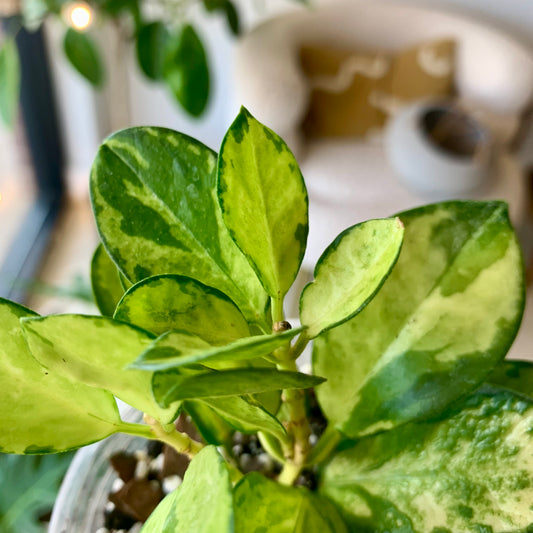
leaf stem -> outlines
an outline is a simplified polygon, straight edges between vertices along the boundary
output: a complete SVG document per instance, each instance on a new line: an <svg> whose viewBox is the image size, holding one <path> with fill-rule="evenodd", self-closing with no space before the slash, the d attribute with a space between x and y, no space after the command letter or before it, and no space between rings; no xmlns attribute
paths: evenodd
<svg viewBox="0 0 533 533"><path fill-rule="evenodd" d="M279 296L277 297L271 297L271 306L272 320L274 324L284 321L283 301L283 297Z"/></svg>
<svg viewBox="0 0 533 533"><path fill-rule="evenodd" d="M157 439L174 448L179 453L187 455L191 460L205 445L193 439L185 433L178 431L173 424L162 425L160 422L145 414L144 419L148 426L153 438Z"/></svg>
<svg viewBox="0 0 533 533"><path fill-rule="evenodd" d="M284 485L291 486L295 481L297 479L301 469L298 465L290 462L285 463L282 471L278 477L278 482Z"/></svg>
<svg viewBox="0 0 533 533"><path fill-rule="evenodd" d="M309 455L306 466L310 466L316 464L321 463L327 459L331 453L335 450L342 438L342 436L340 432L330 424L329 424Z"/></svg>

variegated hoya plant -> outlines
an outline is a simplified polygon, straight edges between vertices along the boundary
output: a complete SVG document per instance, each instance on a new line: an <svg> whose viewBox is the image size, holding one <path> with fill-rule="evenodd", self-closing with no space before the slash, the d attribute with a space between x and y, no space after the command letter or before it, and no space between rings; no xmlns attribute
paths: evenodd
<svg viewBox="0 0 533 533"><path fill-rule="evenodd" d="M502 202L455 201L416 208L391 218L368 221L348 228L325 250L300 298L300 326L291 328L283 314L284 299L300 268L308 234L308 198L297 163L284 142L243 109L227 132L219 154L187 136L164 128L135 127L111 135L100 148L91 173L91 197L101 241L92 262L92 284L102 316L61 315L41 317L13 302L0 301L0 360L1 450L6 453L45 454L76 448L120 432L158 439L193 458L182 486L165 498L144 526L143 533L310 533L314 532L493 533L533 531L533 367L527 362L502 361L518 329L525 302L521 251ZM239 471L231 447L234 431L257 434L264 449L280 465L276 475ZM313 439L308 414L310 398L316 397L328 427ZM174 423L180 410L190 414L203 438L202 442L178 431ZM120 420L115 396L145 413L143 425ZM296 360L313 340L313 375L300 372ZM316 475L316 491L298 485L302 471Z"/></svg>

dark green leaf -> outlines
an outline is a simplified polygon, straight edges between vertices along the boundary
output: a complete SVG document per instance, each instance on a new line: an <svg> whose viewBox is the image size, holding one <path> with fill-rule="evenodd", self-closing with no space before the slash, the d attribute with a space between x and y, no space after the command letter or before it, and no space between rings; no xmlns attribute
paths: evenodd
<svg viewBox="0 0 533 533"><path fill-rule="evenodd" d="M155 373L153 379L153 390L155 399L160 405L167 407L177 401L192 399L220 397L259 393L274 390L292 389L297 388L301 389L313 387L323 382L323 378L296 372L290 372L259 368L244 368L232 370L219 371L197 374L189 377L181 376L174 371L160 372Z"/></svg>
<svg viewBox="0 0 533 533"><path fill-rule="evenodd" d="M71 454L40 456L25 456L0 454L0 532L5 533L43 533L43 524L38 521L39 516L52 509L62 478L68 467L72 458Z"/></svg>
<svg viewBox="0 0 533 533"><path fill-rule="evenodd" d="M22 320L24 332L30 349L35 358L45 367L57 373L90 386L108 390L123 401L165 423L174 420L177 406L173 406L168 409L161 409L152 397L152 373L125 369L134 357L152 342L153 336L144 331L106 317L96 317L76 315L52 315L44 318L26 318Z"/></svg>
<svg viewBox="0 0 533 533"><path fill-rule="evenodd" d="M214 446L206 446L192 461L184 477L182 485L165 499L156 509L142 528L141 533L234 533L234 518L232 489L227 467Z"/></svg>
<svg viewBox="0 0 533 533"><path fill-rule="evenodd" d="M506 391L488 391L473 395L456 411L438 421L423 423L412 423L389 432L362 439L351 448L338 454L326 468L321 489L342 508L353 531L396 531L408 533L449 532L470 532L527 533L533 525L533 456L531 452L533 448L533 402Z"/></svg>
<svg viewBox="0 0 533 533"><path fill-rule="evenodd" d="M235 512L235 533L348 533L346 526L334 506L325 499L314 493L302 488L287 487L268 479L257 473L252 472L244 477L237 485L234 490Z"/></svg>
<svg viewBox="0 0 533 533"><path fill-rule="evenodd" d="M174 331L163 335L147 348L131 366L135 368L141 368L147 370L163 370L201 363L209 365L221 362L234 362L251 360L268 355L276 349L289 343L292 338L300 332L303 328L296 328L279 334L261 335L243 338L222 346L209 346L200 339L185 332Z"/></svg>
<svg viewBox="0 0 533 533"><path fill-rule="evenodd" d="M224 221L236 243L252 263L267 292L272 298L281 301L295 279L305 251L308 229L308 199L304 181L294 157L282 139L255 119L243 108L223 139L218 165L218 193Z"/></svg>
<svg viewBox="0 0 533 533"><path fill-rule="evenodd" d="M169 35L166 27L161 21L157 21L143 25L138 32L137 37L137 56L139 64L142 70L147 77L153 80L160 80L163 76L163 72L164 62Z"/></svg>
<svg viewBox="0 0 533 533"><path fill-rule="evenodd" d="M16 119L18 107L20 83L20 65L18 53L14 40L10 39L6 39L2 44L0 48L0 116L6 125L11 128L13 127Z"/></svg>
<svg viewBox="0 0 533 533"><path fill-rule="evenodd" d="M115 313L115 319L131 323L158 335L174 329L181 330L200 337L209 344L219 345L228 343L250 334L247 322L237 306L223 293L188 277L171 275L163 275L148 278L134 285L124 296Z"/></svg>
<svg viewBox="0 0 533 533"><path fill-rule="evenodd" d="M70 62L76 70L94 86L99 87L103 84L104 78L104 69L98 48L92 38L86 33L79 32L69 27L66 33L63 42L65 53Z"/></svg>
<svg viewBox="0 0 533 533"><path fill-rule="evenodd" d="M116 307L125 292L120 279L120 274L116 266L109 257L102 244L99 244L94 253L91 264L91 283L94 296L97 305L102 315L112 317Z"/></svg>
<svg viewBox="0 0 533 533"><path fill-rule="evenodd" d="M510 225L506 206L500 202L450 202L419 208L399 215L405 227L404 243L397 263L378 294L361 313L346 323L328 331L314 341L314 372L329 380L317 390L319 401L327 417L345 434L352 437L391 428L409 421L436 415L453 402L479 386L508 350L516 334L524 307L524 280L520 246Z"/></svg>
<svg viewBox="0 0 533 533"><path fill-rule="evenodd" d="M300 300L300 308L301 322L308 327L306 335L312 339L322 332L348 320L363 309L380 288L396 262L403 240L403 226L398 219L381 219L366 222L351 227L340 234L321 256L315 269L315 280L305 287Z"/></svg>
<svg viewBox="0 0 533 533"><path fill-rule="evenodd" d="M207 443L216 445L231 444L231 440L232 430L231 426L210 407L206 404L198 401L188 401L184 403L184 409L191 417L202 437Z"/></svg>
<svg viewBox="0 0 533 533"><path fill-rule="evenodd" d="M227 0L224 4L224 8L226 15L227 22L230 29L235 36L238 36L240 33L240 24L239 15L237 10L233 2Z"/></svg>
<svg viewBox="0 0 533 533"><path fill-rule="evenodd" d="M243 255L231 239L222 221L216 195L216 154L202 144L185 135L163 128L138 127L121 131L106 139L100 148L91 172L91 198L99 231L108 252L120 269L134 282L156 275L171 273L191 277L224 293L236 303L248 320L259 325L264 330L271 329L265 317L267 297L257 277Z"/></svg>
<svg viewBox="0 0 533 533"><path fill-rule="evenodd" d="M31 311L6 300L0 299L0 360L1 364L0 379L0 424L3 429L0 433L0 451L6 453L55 453L79 447L102 439L116 432L121 421L113 396L108 392L74 382L42 367L29 351L20 327L20 318L35 316Z"/></svg>
<svg viewBox="0 0 533 533"><path fill-rule="evenodd" d="M533 364L531 361L505 360L501 362L487 378L487 383L498 386L503 387L527 396L533 399Z"/></svg>
<svg viewBox="0 0 533 533"><path fill-rule="evenodd" d="M186 24L178 35L170 37L168 48L164 63L163 77L171 92L186 111L196 117L200 116L205 109L208 101L210 87L209 73L206 54L201 40L192 26Z"/></svg>

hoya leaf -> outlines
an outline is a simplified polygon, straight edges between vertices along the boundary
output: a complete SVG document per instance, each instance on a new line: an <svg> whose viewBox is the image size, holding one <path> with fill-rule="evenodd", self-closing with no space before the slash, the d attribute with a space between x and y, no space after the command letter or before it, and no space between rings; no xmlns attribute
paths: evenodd
<svg viewBox="0 0 533 533"><path fill-rule="evenodd" d="M54 504L61 481L72 459L72 454L60 454L41 456L27 456L0 454L0 532L5 533L43 533L43 524L39 522L39 516L51 510Z"/></svg>
<svg viewBox="0 0 533 533"><path fill-rule="evenodd" d="M327 417L341 431L351 437L391 428L409 421L436 415L457 399L466 395L484 381L491 370L505 355L515 337L524 307L524 281L520 248L509 222L506 205L500 202L448 202L415 209L399 215L405 227L404 243L397 263L378 294L361 313L344 324L326 332L315 340L313 360L315 373L329 380L317 390L320 404Z"/></svg>
<svg viewBox="0 0 533 533"><path fill-rule="evenodd" d="M113 396L107 392L74 382L54 372L45 370L34 358L28 349L20 325L20 318L35 316L31 311L6 300L0 299L0 321L3 326L0 330L0 391L0 418L2 430L0 434L0 451L4 453L54 453L75 448L101 440L116 432L121 421Z"/></svg>
<svg viewBox="0 0 533 533"><path fill-rule="evenodd" d="M155 21L150 23L142 25L137 34L137 56L138 62L142 70L147 77L153 80L160 80L163 76L163 70L166 47L169 38L169 34L165 25L159 21Z"/></svg>
<svg viewBox="0 0 533 533"><path fill-rule="evenodd" d="M243 255L232 240L222 221L216 195L216 154L202 144L185 135L163 128L136 127L121 131L111 136L101 145L91 172L91 197L98 229L109 255L131 281L136 282L151 276L163 274L176 274L190 277L221 291L234 301L249 321L259 324L263 329L270 329L265 317L267 297L256 275Z"/></svg>
<svg viewBox="0 0 533 533"><path fill-rule="evenodd" d="M435 422L412 423L388 432L359 440L353 447L337 454L325 469L321 490L341 507L353 531L399 531L407 533L421 533L443 531L526 532L533 526L533 457L531 453L533 446L533 403L506 390L475 393L466 401L461 409Z"/></svg>
<svg viewBox="0 0 533 533"><path fill-rule="evenodd" d="M180 487L164 499L154 511L142 529L140 533L172 533L176 532L191 533L234 533L233 493L228 469L214 446L207 446L192 460Z"/></svg>
<svg viewBox="0 0 533 533"><path fill-rule="evenodd" d="M18 106L20 85L20 61L16 45L14 39L5 39L0 48L0 116L5 124L12 129L16 120Z"/></svg>
<svg viewBox="0 0 533 533"><path fill-rule="evenodd" d="M252 397L230 396L231 397L205 398L198 401L210 407L236 429L244 433L254 433L261 431L273 435L281 441L286 441L287 437L286 430L279 420L265 409L256 401Z"/></svg>
<svg viewBox="0 0 533 533"><path fill-rule="evenodd" d="M174 371L158 372L153 375L153 390L156 401L165 408L176 402L191 399L231 396L249 394L256 394L272 390L299 389L309 388L322 383L325 379L297 372L292 372L261 368L241 368L239 369L201 373L186 377L178 376Z"/></svg>
<svg viewBox="0 0 533 533"><path fill-rule="evenodd" d="M344 322L362 310L382 285L396 261L402 244L403 236L403 227L399 219L382 219L369 221L351 227L340 234L326 250L319 260L314 272L315 280L305 287L300 300L300 308L301 322L308 327L306 335L312 338L324 331Z"/></svg>
<svg viewBox="0 0 533 533"><path fill-rule="evenodd" d="M171 37L169 43L164 63L163 76L165 81L173 95L187 112L196 118L204 112L208 102L210 86L209 73L207 58L203 44L194 28L187 24L181 30L179 34Z"/></svg>
<svg viewBox="0 0 533 533"><path fill-rule="evenodd" d="M141 330L105 317L96 317L76 315L56 315L40 318L28 318L22 320L23 329L30 349L35 358L45 367L56 373L92 386L108 390L121 400L163 422L171 422L175 417L177 406L170 406L166 409L161 409L152 396L151 373L125 368L139 352L146 348L153 341L153 336Z"/></svg>
<svg viewBox="0 0 533 533"><path fill-rule="evenodd" d="M99 87L103 84L104 78L104 69L98 48L92 38L86 33L77 31L71 28L66 31L63 43L65 53L72 66L87 80L94 86Z"/></svg>
<svg viewBox="0 0 533 533"><path fill-rule="evenodd" d="M99 244L94 253L91 264L91 283L94 296L97 305L102 315L112 317L119 302L124 294L124 290L117 267L109 257L102 244Z"/></svg>
<svg viewBox="0 0 533 533"><path fill-rule="evenodd" d="M200 337L210 344L225 344L250 334L247 321L233 302L224 294L193 279L183 276L163 275L148 278L134 285L124 296L115 313L115 319L131 323L158 335L174 329L183 330Z"/></svg>
<svg viewBox="0 0 533 533"><path fill-rule="evenodd" d="M185 332L173 331L161 336L148 347L131 366L148 370L163 370L201 363L209 364L227 361L231 362L251 360L269 355L272 351L286 344L296 335L301 332L303 328L295 328L279 334L261 335L242 338L223 346L210 346L197 337L193 337Z"/></svg>
<svg viewBox="0 0 533 533"><path fill-rule="evenodd" d="M527 396L533 399L533 364L531 361L509 360L504 360L499 364L487 378L487 383L498 386L503 387Z"/></svg>
<svg viewBox="0 0 533 533"><path fill-rule="evenodd" d="M208 444L220 445L225 444L231 444L232 430L231 426L210 407L206 404L198 401L188 401L184 403L184 410L189 414L202 437Z"/></svg>
<svg viewBox="0 0 533 533"><path fill-rule="evenodd" d="M288 533L348 533L348 529L334 506L324 498L304 488L287 487L266 478L258 473L252 472L243 477L234 490L235 514L235 533L261 533L265 532Z"/></svg>
<svg viewBox="0 0 533 533"><path fill-rule="evenodd" d="M296 160L282 139L251 116L243 107L223 140L218 165L218 194L224 220L234 240L252 263L267 292L271 297L280 301L293 283L304 255L308 231L308 201L306 188Z"/></svg>

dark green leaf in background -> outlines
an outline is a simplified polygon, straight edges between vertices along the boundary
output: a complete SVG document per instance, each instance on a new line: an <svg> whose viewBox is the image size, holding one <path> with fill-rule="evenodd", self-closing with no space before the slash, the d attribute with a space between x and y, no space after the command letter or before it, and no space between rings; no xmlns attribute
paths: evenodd
<svg viewBox="0 0 533 533"><path fill-rule="evenodd" d="M335 507L324 498L306 489L283 486L256 473L249 473L237 485L234 490L235 522L235 533L348 533L346 526Z"/></svg>
<svg viewBox="0 0 533 533"><path fill-rule="evenodd" d="M160 80L163 76L163 72L166 49L169 37L168 31L165 25L159 21L144 24L137 33L137 41L136 46L138 62L142 70L147 77L153 80Z"/></svg>
<svg viewBox="0 0 533 533"><path fill-rule="evenodd" d="M14 39L6 39L0 46L0 116L5 124L9 127L13 127L16 119L19 99L20 79L20 65L18 53Z"/></svg>
<svg viewBox="0 0 533 533"><path fill-rule="evenodd" d="M533 362L529 361L511 360L505 360L501 362L487 378L487 383L508 389L525 395L533 399Z"/></svg>
<svg viewBox="0 0 533 533"><path fill-rule="evenodd" d="M316 390L319 401L327 417L341 431L351 437L393 428L408 421L436 415L456 400L478 387L507 352L517 332L524 306L524 274L520 247L510 224L506 205L500 202L448 202L415 209L399 215L405 227L404 243L397 263L377 295L362 312L347 322L326 332L314 341L314 372L329 379Z"/></svg>
<svg viewBox="0 0 533 533"><path fill-rule="evenodd" d="M195 117L201 115L205 109L209 98L210 86L209 72L205 50L201 40L193 27L186 24L181 30L179 34L170 36L164 64L163 75L165 81L173 95L187 112Z"/></svg>
<svg viewBox="0 0 533 533"><path fill-rule="evenodd" d="M38 521L39 516L51 511L63 476L71 461L73 454L67 454L40 456L25 456L0 454L0 533L44 533L44 525Z"/></svg>
<svg viewBox="0 0 533 533"><path fill-rule="evenodd" d="M99 87L103 84L104 78L104 69L101 57L95 42L87 33L79 32L69 27L66 33L63 42L65 54L74 68L95 87Z"/></svg>
<svg viewBox="0 0 533 533"><path fill-rule="evenodd" d="M226 16L227 22L230 29L235 36L238 36L240 33L240 22L239 15L234 3L228 0L224 4L224 9Z"/></svg>
<svg viewBox="0 0 533 533"><path fill-rule="evenodd" d="M120 277L120 273L116 266L110 258L102 244L99 244L94 253L91 263L91 283L94 296L97 305L102 315L112 317L115 311L117 305L125 292Z"/></svg>
<svg viewBox="0 0 533 533"><path fill-rule="evenodd" d="M223 219L236 243L253 265L266 291L272 298L281 301L296 277L305 251L308 231L308 201L306 188L296 160L283 140L269 129L257 121L246 109L242 108L239 114L229 129L222 143L218 164L218 193Z"/></svg>
<svg viewBox="0 0 533 533"><path fill-rule="evenodd" d="M325 469L321 491L334 500L344 512L352 531L396 531L404 533L464 532L527 533L533 526L533 453L533 402L502 389L476 393L463 403L462 407L444 415L436 422L412 423L397 429L361 439L352 447L338 454Z"/></svg>

